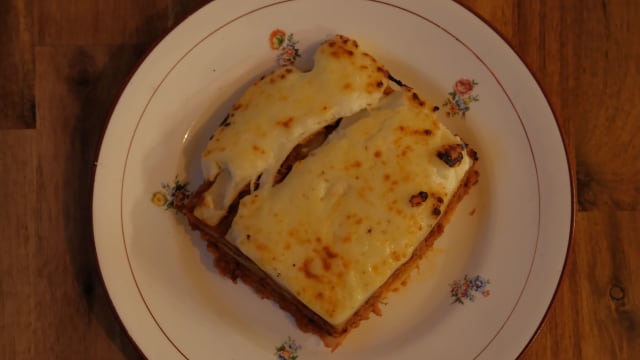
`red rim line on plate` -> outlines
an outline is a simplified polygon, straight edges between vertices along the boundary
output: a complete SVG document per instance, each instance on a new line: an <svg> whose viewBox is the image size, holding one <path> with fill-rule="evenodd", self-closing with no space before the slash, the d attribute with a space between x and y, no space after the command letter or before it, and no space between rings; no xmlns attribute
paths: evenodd
<svg viewBox="0 0 640 360"><path fill-rule="evenodd" d="M240 19L264 9L290 2L295 0L284 0L256 8L230 20L213 30L197 42L174 63L155 88L137 120L136 125L127 149L127 154L121 180L121 232L127 260L132 277L139 294L149 314L169 343L186 359L189 359L168 335L151 310L140 288L131 263L126 243L124 227L123 210L123 203L124 181L131 148L141 121L155 95L168 77L179 64L184 59L198 46L217 32ZM500 333L512 315L520 301L525 288L530 277L535 260L539 241L540 227L540 183L536 159L532 149L530 139L521 117L511 98L493 71L479 55L469 46L448 30L434 21L420 14L397 5L378 0L368 0L371 2L395 8L417 17L432 24L450 36L462 45L478 59L496 81L509 101L519 120L528 142L536 174L536 182L538 190L538 224L535 247L525 282L513 307L496 333L474 358L479 357L491 344ZM541 321L538 327L527 344L523 347L522 352L526 349L538 331L543 321ZM574 196L573 185L570 181L572 203L571 210L572 218L574 213L573 202ZM565 257L563 272L566 266L567 255ZM543 320L551 305L551 301L544 315ZM565 156L567 156L563 137L561 136L565 150ZM573 228L572 224L569 240L572 236ZM558 282L552 300L557 292ZM144 63L142 61L136 70Z"/></svg>

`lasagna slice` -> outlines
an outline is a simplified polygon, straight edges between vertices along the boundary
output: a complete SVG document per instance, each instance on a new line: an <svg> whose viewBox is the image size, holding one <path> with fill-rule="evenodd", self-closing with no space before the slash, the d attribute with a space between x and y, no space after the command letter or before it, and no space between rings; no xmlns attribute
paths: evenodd
<svg viewBox="0 0 640 360"><path fill-rule="evenodd" d="M206 179L184 210L191 224L209 244L219 271L235 280L239 278L263 296L273 300L292 315L301 329L319 335L328 347L336 349L349 332L372 313L381 314L377 304L397 283L403 281L442 232L455 207L478 179L474 166L477 157L475 151L436 120L431 106L410 88L393 79L374 58L358 49L357 43L341 35L321 45L315 57L316 65L312 71L303 74L289 67L279 69L259 81L245 93L210 141L202 157Z"/></svg>

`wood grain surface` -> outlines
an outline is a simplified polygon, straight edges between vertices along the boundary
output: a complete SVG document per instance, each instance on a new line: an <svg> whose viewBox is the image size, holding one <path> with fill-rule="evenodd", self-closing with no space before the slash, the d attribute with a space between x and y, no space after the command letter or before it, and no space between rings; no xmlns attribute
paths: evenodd
<svg viewBox="0 0 640 360"><path fill-rule="evenodd" d="M182 19L208 1L204 0L1 0L0 9L0 207L0 359L142 359L117 318L101 282L93 244L90 209L93 160L112 105L127 77L149 48ZM577 186L575 234L564 276L545 322L521 357L527 359L640 359L640 159L640 106L640 2L633 0L462 0L458 2L491 25L524 60L546 94L566 139Z"/></svg>

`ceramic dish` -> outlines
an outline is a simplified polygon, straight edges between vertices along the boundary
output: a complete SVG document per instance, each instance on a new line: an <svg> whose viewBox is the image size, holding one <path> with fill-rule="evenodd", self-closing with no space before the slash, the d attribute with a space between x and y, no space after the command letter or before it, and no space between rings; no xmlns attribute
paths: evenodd
<svg viewBox="0 0 640 360"><path fill-rule="evenodd" d="M441 1L244 1L216 0L189 17L158 44L132 76L112 114L97 161L93 209L95 241L102 275L113 303L130 336L149 359L412 359L426 354L435 359L505 359L517 357L536 332L553 297L565 263L573 219L571 178L567 158L557 123L537 83L517 56L489 27L456 3ZM216 272L204 244L172 208L202 181L198 158L210 135L243 90L262 74L286 62L308 70L312 65L312 54L320 42L338 33L353 37L395 75L439 107L438 117L479 151L480 182L460 206L447 230L413 275L408 287L390 296L383 306L383 315L364 322L334 354L326 350L317 337L300 332L289 316L271 302L259 299L247 286L233 283Z"/></svg>

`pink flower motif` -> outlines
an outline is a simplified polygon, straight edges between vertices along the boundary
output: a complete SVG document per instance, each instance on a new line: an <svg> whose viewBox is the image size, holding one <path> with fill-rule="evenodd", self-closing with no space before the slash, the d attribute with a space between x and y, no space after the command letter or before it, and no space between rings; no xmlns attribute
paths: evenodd
<svg viewBox="0 0 640 360"><path fill-rule="evenodd" d="M301 55L299 50L297 46L298 42L295 38L293 34L286 34L283 30L277 29L271 33L270 39L272 48L279 51L277 59L280 65L284 66L289 65L294 65L296 61Z"/></svg>
<svg viewBox="0 0 640 360"><path fill-rule="evenodd" d="M299 55L298 54L294 44L287 44L286 46L282 48L280 56L280 64L283 65L293 65Z"/></svg>
<svg viewBox="0 0 640 360"><path fill-rule="evenodd" d="M295 48L288 46L287 47L283 49L283 56L289 58L294 58L296 54Z"/></svg>
<svg viewBox="0 0 640 360"><path fill-rule="evenodd" d="M295 61L294 62L294 58L284 57L284 56L280 58L280 65L285 66L290 65L294 65Z"/></svg>
<svg viewBox="0 0 640 360"><path fill-rule="evenodd" d="M453 89L457 94L457 95L461 97L466 95L473 91L474 87L473 81L469 79L467 79L461 78L454 83Z"/></svg>

